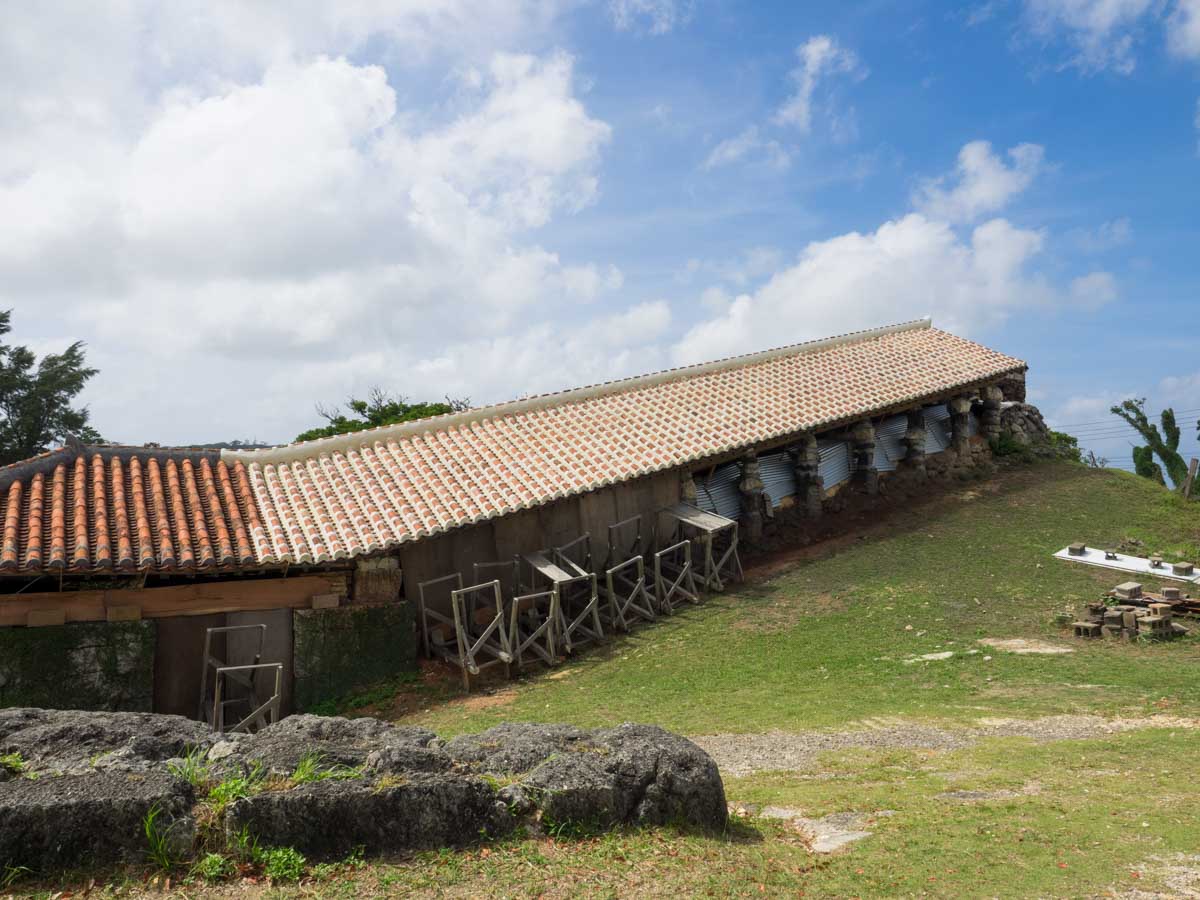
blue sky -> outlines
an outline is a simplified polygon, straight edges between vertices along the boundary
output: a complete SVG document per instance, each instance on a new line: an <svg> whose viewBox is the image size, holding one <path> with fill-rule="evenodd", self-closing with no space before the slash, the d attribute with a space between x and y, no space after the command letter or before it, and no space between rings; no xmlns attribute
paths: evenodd
<svg viewBox="0 0 1200 900"><path fill-rule="evenodd" d="M414 397L467 396L478 404L932 314L936 323L1030 361L1031 399L1115 463L1128 464L1129 443L1106 408L1127 395L1200 413L1200 371L1188 325L1200 284L1192 249L1200 245L1200 0L1001 0L959 5L929 2L810 3L500 0L483 7L460 0L362 0L339 4L131 3L82 11L64 4L10 5L0 49L0 302L15 309L15 337L45 352L82 337L100 371L85 397L104 436L121 441L286 440L314 421L313 407L377 385ZM1200 450L1190 423L1182 446Z"/></svg>

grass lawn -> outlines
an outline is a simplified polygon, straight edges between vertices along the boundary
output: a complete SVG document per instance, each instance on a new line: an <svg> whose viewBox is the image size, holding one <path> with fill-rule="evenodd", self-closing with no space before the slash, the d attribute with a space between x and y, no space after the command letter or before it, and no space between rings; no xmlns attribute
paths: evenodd
<svg viewBox="0 0 1200 900"><path fill-rule="evenodd" d="M961 486L912 510L894 510L854 538L826 548L766 560L743 586L567 663L481 696L446 699L446 687L416 688L361 709L381 716L418 706L402 720L450 735L513 720L564 721L587 726L649 721L692 736L724 734L727 741L766 731L852 730L906 722L956 729L986 719L1088 713L1125 719L1159 715L1156 726L1083 740L986 739L955 749L856 749L823 753L808 768L725 777L728 798L747 807L786 806L811 817L853 811L869 815L871 836L834 855L811 854L802 835L776 820L737 816L722 837L680 834L669 829L633 830L567 842L532 837L470 850L324 868L290 892L351 897L409 892L466 896L1028 896L1081 897L1135 890L1199 890L1200 797L1195 790L1200 733L1186 720L1200 718L1200 640L1196 635L1161 645L1074 641L1053 622L1123 579L1120 574L1054 561L1049 554L1076 539L1103 546L1131 538L1170 557L1200 558L1200 509L1135 476L1062 464L1044 464ZM1063 656L1020 656L979 646L984 638L1038 638L1074 648ZM192 886L185 893L241 894L255 885ZM917 655L956 650L949 660L905 663Z"/></svg>

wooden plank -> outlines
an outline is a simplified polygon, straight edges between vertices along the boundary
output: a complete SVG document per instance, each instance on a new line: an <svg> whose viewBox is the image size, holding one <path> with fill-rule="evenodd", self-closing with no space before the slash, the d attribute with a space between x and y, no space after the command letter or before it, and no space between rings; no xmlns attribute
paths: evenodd
<svg viewBox="0 0 1200 900"><path fill-rule="evenodd" d="M608 557L608 526L618 521L615 494L611 486L579 496L579 507L582 530L590 534L593 564L598 567L604 564Z"/></svg>
<svg viewBox="0 0 1200 900"><path fill-rule="evenodd" d="M334 593L344 589L344 576L305 575L286 579L228 580L155 588L0 595L0 626L24 625L33 610L61 610L66 622L107 621L109 608L135 606L140 609L142 618L202 615L250 610L309 607L313 595Z"/></svg>
<svg viewBox="0 0 1200 900"><path fill-rule="evenodd" d="M1189 465L1188 472L1183 492L1185 499L1189 499L1200 462L1197 458L1191 458Z"/></svg>
<svg viewBox="0 0 1200 900"><path fill-rule="evenodd" d="M470 585L473 581L473 565L478 562L492 562L498 560L493 527L490 521L450 532L452 567L450 571L462 572L465 584Z"/></svg>
<svg viewBox="0 0 1200 900"><path fill-rule="evenodd" d="M509 559L527 552L545 548L550 545L542 540L537 509L522 511L494 520L493 527L497 559Z"/></svg>
<svg viewBox="0 0 1200 900"><path fill-rule="evenodd" d="M578 538L583 532L580 519L579 497L572 497L538 508L538 520L541 532L540 542L533 547L527 547L526 550L564 545Z"/></svg>

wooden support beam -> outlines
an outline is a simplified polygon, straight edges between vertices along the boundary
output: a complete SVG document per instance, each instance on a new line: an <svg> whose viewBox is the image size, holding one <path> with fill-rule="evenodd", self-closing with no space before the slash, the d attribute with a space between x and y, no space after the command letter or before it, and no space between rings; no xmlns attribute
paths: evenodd
<svg viewBox="0 0 1200 900"><path fill-rule="evenodd" d="M0 626L26 625L32 613L62 613L66 622L106 621L115 618L133 618L132 606L138 609L142 618L152 618L285 608L309 608L315 595L326 595L342 589L345 583L344 576L308 575L282 579L216 581L157 588L31 593L0 595ZM46 616L33 617L40 622Z"/></svg>

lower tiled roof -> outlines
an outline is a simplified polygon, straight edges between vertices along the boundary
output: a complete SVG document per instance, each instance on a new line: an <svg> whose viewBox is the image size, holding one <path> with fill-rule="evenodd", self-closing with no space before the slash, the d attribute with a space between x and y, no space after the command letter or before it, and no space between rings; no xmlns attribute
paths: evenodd
<svg viewBox="0 0 1200 900"><path fill-rule="evenodd" d="M232 571L248 568L318 565L363 554L804 431L825 429L985 383L1026 367L1021 361L934 328L923 321L317 441L255 451L211 451L135 448L66 448L0 470L0 573Z"/></svg>
<svg viewBox="0 0 1200 900"><path fill-rule="evenodd" d="M243 463L222 461L218 452L106 448L66 448L0 470L0 573L129 571L225 570L258 566L254 543L263 541L262 526Z"/></svg>

